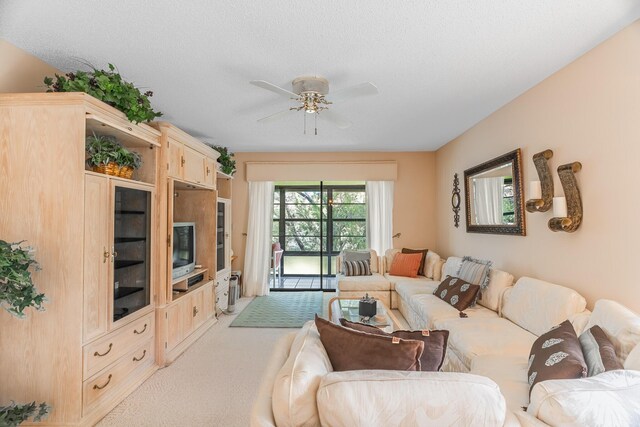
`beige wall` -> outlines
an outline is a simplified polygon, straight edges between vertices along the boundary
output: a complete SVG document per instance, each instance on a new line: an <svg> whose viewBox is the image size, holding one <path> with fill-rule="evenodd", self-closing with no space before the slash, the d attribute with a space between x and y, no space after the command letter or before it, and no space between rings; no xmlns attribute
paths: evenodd
<svg viewBox="0 0 640 427"><path fill-rule="evenodd" d="M9 93L42 92L46 91L43 81L44 76L52 76L56 73L61 74L59 70L34 56L18 48L4 40L0 39L0 93Z"/></svg>
<svg viewBox="0 0 640 427"><path fill-rule="evenodd" d="M278 161L284 162L329 161L341 162L346 161L397 161L398 178L395 184L394 203L394 233L401 233L401 237L394 239L394 247L419 247L434 248L435 241L434 214L434 206L432 202L435 190L435 175L434 152L365 152L349 153L236 153L237 171L233 183L232 220L233 218L232 247L235 254L240 257L233 264L234 271L242 268L244 262L245 238L242 234L246 232L248 211L248 183L245 178L245 162ZM298 180L309 179L301 175Z"/></svg>
<svg viewBox="0 0 640 427"><path fill-rule="evenodd" d="M527 275L566 285L577 290L586 297L590 305L599 298L615 299L640 312L640 280L635 268L640 262L639 236L640 197L638 164L640 157L640 28L638 21L502 108L436 152L437 210L437 249L445 255L469 255L494 260L495 266L520 276ZM463 221L460 228L454 229L450 201L454 171L462 177L465 169L517 148L523 149L525 200L529 181L538 178L531 158L533 154L548 148L555 152L550 164L554 172L558 165L580 160L584 168L577 175L583 199L584 219L581 227L573 234L551 232L546 225L552 212L526 214L527 237L517 237L465 233L464 208L462 204ZM562 189L555 173L555 195L562 195Z"/></svg>

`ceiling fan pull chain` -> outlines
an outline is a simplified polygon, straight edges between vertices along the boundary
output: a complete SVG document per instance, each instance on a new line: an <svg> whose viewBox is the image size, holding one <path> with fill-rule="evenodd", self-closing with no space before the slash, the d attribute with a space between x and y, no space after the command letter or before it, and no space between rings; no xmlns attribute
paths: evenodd
<svg viewBox="0 0 640 427"><path fill-rule="evenodd" d="M304 135L306 135L306 112L304 115Z"/></svg>
<svg viewBox="0 0 640 427"><path fill-rule="evenodd" d="M317 111L314 115L314 121L315 133L316 137L318 135L317 124L317 119L318 113Z"/></svg>

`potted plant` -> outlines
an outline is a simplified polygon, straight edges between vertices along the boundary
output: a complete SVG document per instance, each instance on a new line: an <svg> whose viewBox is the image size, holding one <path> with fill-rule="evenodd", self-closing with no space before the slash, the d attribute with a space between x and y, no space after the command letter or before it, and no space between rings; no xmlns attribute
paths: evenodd
<svg viewBox="0 0 640 427"><path fill-rule="evenodd" d="M154 111L151 106L149 98L154 94L151 90L143 93L131 83L124 81L114 65L108 63L108 70L99 70L93 67L91 71L81 71L71 72L61 75L55 74L55 79L48 76L44 78L44 82L48 89L47 92L85 92L123 112L131 122L136 123L150 121L162 115L162 113Z"/></svg>
<svg viewBox="0 0 640 427"><path fill-rule="evenodd" d="M227 147L215 145L210 146L221 154L217 160L221 167L221 171L226 174L231 176L235 173L236 169L236 161L233 159L234 155L233 153L229 151Z"/></svg>
<svg viewBox="0 0 640 427"><path fill-rule="evenodd" d="M0 240L0 306L13 316L20 318L26 318L24 311L28 306L40 311L44 310L45 294L37 292L31 276L30 268L38 269L38 265L33 256L33 249L29 247L21 248L22 242L12 243ZM31 418L35 421L39 421L48 414L50 408L45 402L38 404L34 402L23 404L17 404L13 402L7 406L0 406L0 426L16 426Z"/></svg>
<svg viewBox="0 0 640 427"><path fill-rule="evenodd" d="M94 134L87 137L85 146L86 151L89 156L87 160L88 164L92 167L93 171L110 175L118 176L120 168L117 162L119 151L122 147L113 136L98 135Z"/></svg>
<svg viewBox="0 0 640 427"><path fill-rule="evenodd" d="M130 151L122 146L118 151L116 162L120 167L119 176L130 179L132 178L134 170L138 169L142 164L142 159L139 153Z"/></svg>

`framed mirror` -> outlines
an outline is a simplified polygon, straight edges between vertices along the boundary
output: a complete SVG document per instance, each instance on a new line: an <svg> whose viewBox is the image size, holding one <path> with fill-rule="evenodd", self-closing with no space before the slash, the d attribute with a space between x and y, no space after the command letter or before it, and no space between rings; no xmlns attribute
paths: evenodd
<svg viewBox="0 0 640 427"><path fill-rule="evenodd" d="M518 149L464 171L465 181L465 191L467 232L526 236L522 184L521 151Z"/></svg>

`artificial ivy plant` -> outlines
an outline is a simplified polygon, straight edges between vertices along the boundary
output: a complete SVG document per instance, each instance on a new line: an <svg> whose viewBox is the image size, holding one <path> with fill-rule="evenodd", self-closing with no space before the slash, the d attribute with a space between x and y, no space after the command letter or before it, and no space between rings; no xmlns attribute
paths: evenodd
<svg viewBox="0 0 640 427"><path fill-rule="evenodd" d="M216 145L212 145L212 148L219 152L221 156L216 160L220 163L222 172L228 175L233 175L236 170L236 162L233 158L234 154L226 147Z"/></svg>
<svg viewBox="0 0 640 427"><path fill-rule="evenodd" d="M19 318L26 317L24 310L30 306L38 310L44 310L45 295L37 292L32 280L30 267L38 268L38 264L33 257L33 250L29 247L20 247L23 242L9 243L0 239L0 306L13 315ZM31 418L37 422L47 416L50 409L46 403L37 404L33 402L25 404L18 404L13 402L7 406L0 406L0 426L17 426Z"/></svg>
<svg viewBox="0 0 640 427"><path fill-rule="evenodd" d="M92 67L91 71L81 71L71 72L61 75L55 74L55 79L48 76L44 78L44 82L48 89L47 92L85 92L123 112L131 122L136 123L150 121L163 113L154 111L151 106L149 98L154 94L151 90L143 93L131 83L124 80L113 64L108 64L108 70L99 70Z"/></svg>
<svg viewBox="0 0 640 427"><path fill-rule="evenodd" d="M32 267L38 269L38 265L33 256L33 251L31 247L22 248L21 245L24 242L10 243L0 239L0 306L11 314L20 318L25 318L24 310L29 307L33 307L37 310L44 310L43 305L45 301L45 295L38 292L32 280L30 269Z"/></svg>

